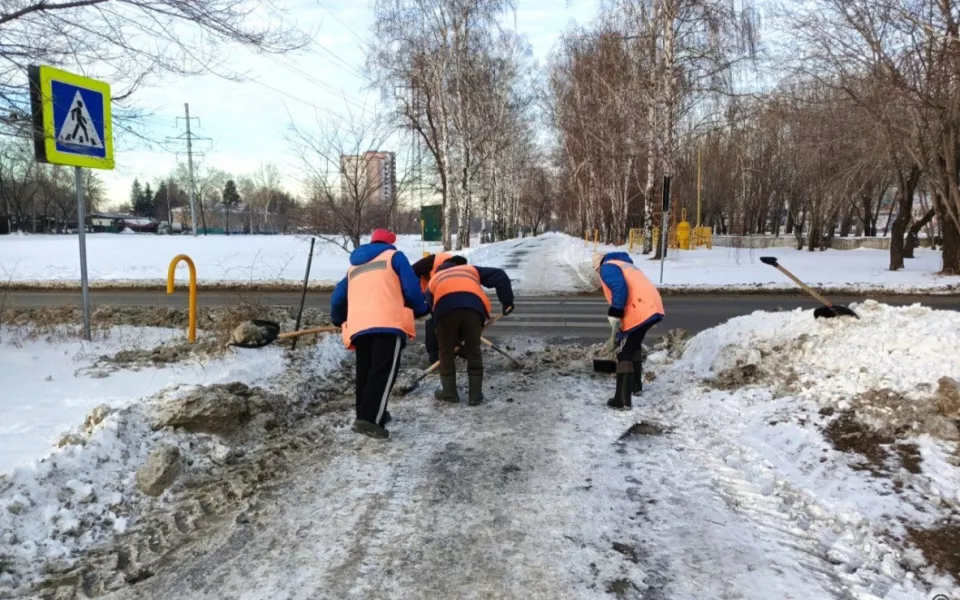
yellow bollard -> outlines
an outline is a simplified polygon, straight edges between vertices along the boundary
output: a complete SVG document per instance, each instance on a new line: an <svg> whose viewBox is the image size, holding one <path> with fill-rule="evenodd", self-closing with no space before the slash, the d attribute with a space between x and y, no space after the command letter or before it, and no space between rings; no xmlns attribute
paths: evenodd
<svg viewBox="0 0 960 600"><path fill-rule="evenodd" d="M683 209L681 215L681 221L676 226L676 231L677 245L679 249L686 250L690 250L691 225L686 219L686 209Z"/></svg>
<svg viewBox="0 0 960 600"><path fill-rule="evenodd" d="M179 254L169 263L167 282L167 294L174 294L174 282L175 270L180 261L185 261L189 269L189 318L188 341L195 344L196 338L196 296L197 292L196 279L196 269L194 263L191 258L184 254Z"/></svg>
<svg viewBox="0 0 960 600"><path fill-rule="evenodd" d="M586 229L584 233L585 247L588 248L589 246L589 229Z"/></svg>
<svg viewBox="0 0 960 600"><path fill-rule="evenodd" d="M597 252L598 248L599 231L596 227L594 230L594 252Z"/></svg>

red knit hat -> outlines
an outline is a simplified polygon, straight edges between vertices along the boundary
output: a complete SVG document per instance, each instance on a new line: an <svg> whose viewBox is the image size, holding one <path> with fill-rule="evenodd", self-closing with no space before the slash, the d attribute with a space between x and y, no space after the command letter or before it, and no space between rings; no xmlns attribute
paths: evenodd
<svg viewBox="0 0 960 600"><path fill-rule="evenodd" d="M396 235L388 230L383 228L379 228L374 230L371 236L371 243L379 242L389 244L394 244L396 241Z"/></svg>

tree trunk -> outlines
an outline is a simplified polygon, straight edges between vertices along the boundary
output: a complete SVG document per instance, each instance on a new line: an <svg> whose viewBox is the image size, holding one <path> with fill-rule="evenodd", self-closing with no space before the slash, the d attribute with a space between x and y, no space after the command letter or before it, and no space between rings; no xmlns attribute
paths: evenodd
<svg viewBox="0 0 960 600"><path fill-rule="evenodd" d="M922 218L909 227L906 238L903 250L903 258L915 258L914 253L915 248L919 245L919 233L922 228L933 219L936 214L935 210L931 208L926 212Z"/></svg>
<svg viewBox="0 0 960 600"><path fill-rule="evenodd" d="M839 233L840 237L848 237L853 226L854 218L854 210L852 206L846 210L841 221Z"/></svg>
<svg viewBox="0 0 960 600"><path fill-rule="evenodd" d="M788 210L787 219L785 226L785 235L792 235L794 232L795 224L792 210Z"/></svg>
<svg viewBox="0 0 960 600"><path fill-rule="evenodd" d="M893 223L891 234L890 257L890 263L889 270L894 271L904 268L904 238L907 227L909 223L910 211L905 211L901 209ZM901 208L905 202L900 200ZM898 192L902 197L907 195Z"/></svg>
<svg viewBox="0 0 960 600"><path fill-rule="evenodd" d="M941 218L942 241L942 269L941 274L946 275L960 275L960 231L950 218Z"/></svg>
<svg viewBox="0 0 960 600"><path fill-rule="evenodd" d="M891 221L893 214L894 208L898 202L891 203L891 204L887 219L885 225L884 233L884 237L886 237L890 231Z"/></svg>

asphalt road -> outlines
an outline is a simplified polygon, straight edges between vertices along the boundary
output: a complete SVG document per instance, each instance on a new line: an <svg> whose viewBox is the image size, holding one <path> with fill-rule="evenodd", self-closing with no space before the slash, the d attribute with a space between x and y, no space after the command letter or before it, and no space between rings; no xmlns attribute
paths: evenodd
<svg viewBox="0 0 960 600"><path fill-rule="evenodd" d="M494 339L499 335L522 335L586 341L603 339L610 333L606 317L606 305L602 296L517 297L516 312L509 317L500 321L489 331L489 338ZM817 302L805 296L783 295L671 295L664 298L667 319L648 335L652 339L668 329L681 328L693 334L721 323L733 317L759 311L789 310L799 307L812 310L818 306ZM167 295L161 290L138 291L94 291L90 293L92 305L159 306L186 306L186 294L178 291L175 295ZM219 306L248 302L298 305L300 294L293 292L211 292L198 293L198 305L203 306ZM9 307L55 307L81 304L80 292L7 291L5 303ZM960 296L877 296L875 300L894 305L907 305L919 303L940 309L960 310ZM306 305L321 308L329 307L330 293L308 293ZM849 304L863 298L838 297L830 299L837 304ZM494 309L500 308L494 298Z"/></svg>

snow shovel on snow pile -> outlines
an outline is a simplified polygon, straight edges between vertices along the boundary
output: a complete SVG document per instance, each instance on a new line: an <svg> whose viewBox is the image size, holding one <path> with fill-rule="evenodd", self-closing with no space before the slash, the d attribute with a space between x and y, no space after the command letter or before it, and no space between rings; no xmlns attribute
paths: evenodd
<svg viewBox="0 0 960 600"><path fill-rule="evenodd" d="M233 331L227 346L232 346L250 349L262 348L278 340L294 338L306 335L337 332L339 328L332 326L328 326L282 333L280 324L274 321L255 319L238 325Z"/></svg>
<svg viewBox="0 0 960 600"><path fill-rule="evenodd" d="M853 310L848 307L840 305L835 305L808 286L779 263L777 257L760 257L762 263L773 266L797 284L805 291L824 305L814 310L814 314L815 318L832 318L840 316L851 316L858 319L860 318Z"/></svg>

